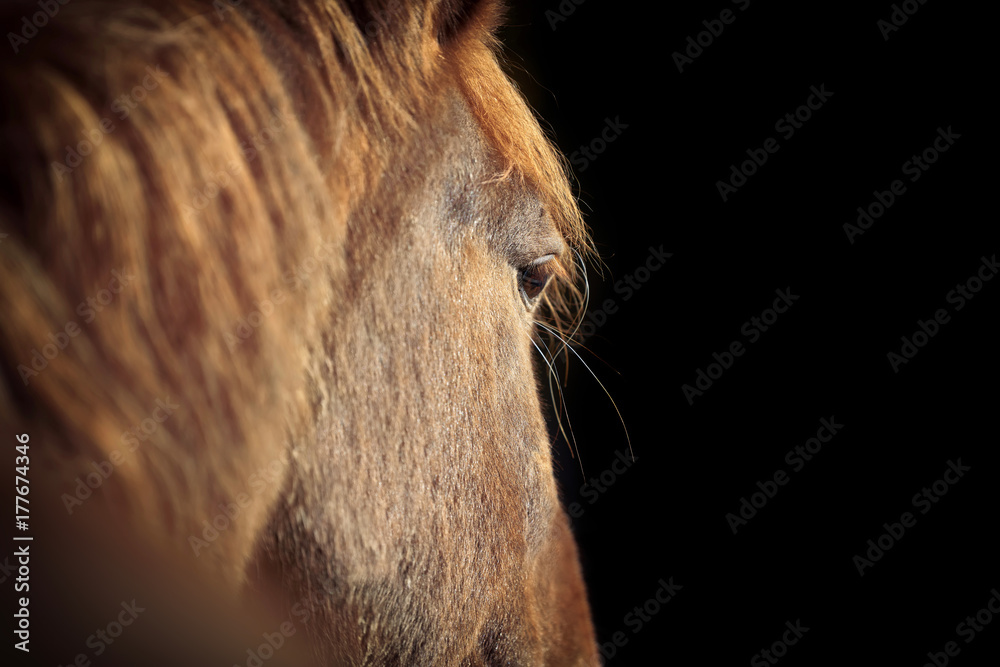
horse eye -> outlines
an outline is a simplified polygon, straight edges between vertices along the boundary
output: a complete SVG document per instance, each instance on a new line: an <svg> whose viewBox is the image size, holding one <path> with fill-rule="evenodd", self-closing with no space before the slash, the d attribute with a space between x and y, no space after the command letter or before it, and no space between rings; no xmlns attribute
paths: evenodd
<svg viewBox="0 0 1000 667"><path fill-rule="evenodd" d="M529 265L521 270L520 276L521 284L521 289L526 299L531 303L538 298L554 273L554 269L552 263L553 255L548 255L533 262Z"/></svg>

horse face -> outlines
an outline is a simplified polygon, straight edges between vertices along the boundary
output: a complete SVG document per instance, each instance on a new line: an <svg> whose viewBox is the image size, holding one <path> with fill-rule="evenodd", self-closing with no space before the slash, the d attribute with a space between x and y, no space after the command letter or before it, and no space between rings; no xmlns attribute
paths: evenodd
<svg viewBox="0 0 1000 667"><path fill-rule="evenodd" d="M533 315L552 264L566 258L567 246L532 189L521 181L506 179L465 101L454 90L441 102L430 132L398 166L400 178L386 179L348 227L341 303L332 315L323 350L314 367L317 404L316 438L293 443L290 460L292 487L276 513L268 552L281 554L277 568L292 585L294 600L319 583L327 595L307 603L333 637L333 656L352 662L371 655L375 664L595 664L593 635L572 539L557 497L547 434L541 411L533 365Z"/></svg>
<svg viewBox="0 0 1000 667"><path fill-rule="evenodd" d="M291 487L276 512L264 554L278 554L267 570L282 573L293 600L301 598L331 636L331 654L342 660L368 664L597 665L594 636L572 537L558 498L535 372L534 318L551 280L573 256L534 182L511 174L462 90L461 77L444 72L421 129L393 154L392 166L347 223L341 300L330 319L322 350L313 367L317 419L315 437L293 443L290 458ZM311 599L305 591L319 586L325 594Z"/></svg>

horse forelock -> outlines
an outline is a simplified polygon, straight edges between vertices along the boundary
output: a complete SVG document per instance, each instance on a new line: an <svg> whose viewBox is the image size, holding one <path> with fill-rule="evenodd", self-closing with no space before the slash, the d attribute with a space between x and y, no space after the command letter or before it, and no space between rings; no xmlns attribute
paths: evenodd
<svg viewBox="0 0 1000 667"><path fill-rule="evenodd" d="M501 166L496 177L520 181L529 187L566 241L566 250L558 259L557 281L544 295L545 308L557 330L568 336L585 308L581 267L597 258L570 182L568 163L542 129L537 118L504 70L503 48L495 33L504 22L505 4L499 1L471 2L459 0L435 0L424 3L404 3L400 0L378 0L352 3L354 20L365 39L350 40L347 45L358 50L347 58L352 62L363 62L374 69L369 79L379 83L367 91L372 108L377 109L375 124L403 135L427 122L414 107L438 98L435 81L445 74L457 84Z"/></svg>

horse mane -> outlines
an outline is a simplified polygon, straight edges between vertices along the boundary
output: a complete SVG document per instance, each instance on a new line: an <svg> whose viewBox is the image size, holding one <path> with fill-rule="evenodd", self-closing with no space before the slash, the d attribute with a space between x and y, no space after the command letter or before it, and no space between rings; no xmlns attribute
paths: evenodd
<svg viewBox="0 0 1000 667"><path fill-rule="evenodd" d="M203 521L275 461L282 461L289 436L309 429L311 396L318 382L308 358L322 343L322 323L346 296L333 290L350 234L378 234L379 229L354 229L350 222L379 181L410 178L394 160L401 146L430 139L424 120L449 79L455 80L498 158L503 178L520 179L535 192L572 249L586 255L590 246L563 162L502 70L494 31L503 18L497 2L306 1L182 0L162 6L153 0L72 0L32 36L0 55L0 143L6 158L0 179L0 309L5 319L0 331L0 420L6 433L29 432L53 494L65 498L95 463L122 458L95 497L65 503L68 514L116 517L171 549L202 530ZM200 557L237 585L272 502L258 502ZM573 251L561 258L560 282L547 292L547 307L556 323L573 322L582 306ZM21 25L18 7L0 9L8 25ZM178 406L162 420L150 417L163 401Z"/></svg>

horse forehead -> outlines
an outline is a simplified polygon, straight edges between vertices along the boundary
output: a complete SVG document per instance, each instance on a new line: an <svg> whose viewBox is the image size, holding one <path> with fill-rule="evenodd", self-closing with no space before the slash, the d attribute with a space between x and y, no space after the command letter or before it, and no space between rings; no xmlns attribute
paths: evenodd
<svg viewBox="0 0 1000 667"><path fill-rule="evenodd" d="M567 246L533 184L512 172L489 144L482 127L458 92L452 91L431 123L431 129L416 143L415 160L426 175L424 182L417 184L419 195L415 208L452 232L463 234L472 231L485 237L495 249L512 261L525 262L547 252L561 255Z"/></svg>

